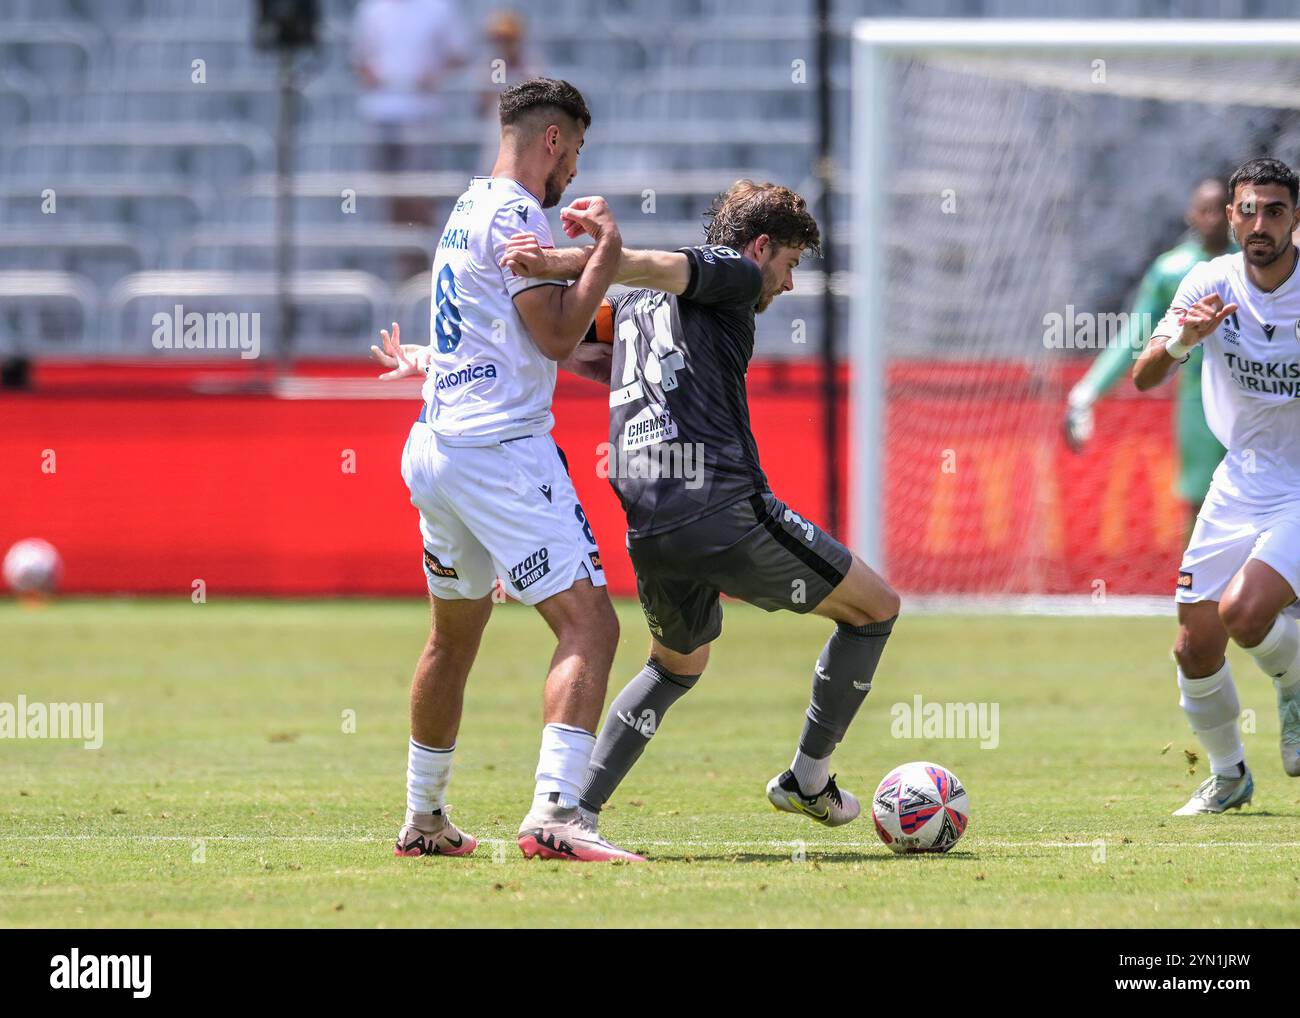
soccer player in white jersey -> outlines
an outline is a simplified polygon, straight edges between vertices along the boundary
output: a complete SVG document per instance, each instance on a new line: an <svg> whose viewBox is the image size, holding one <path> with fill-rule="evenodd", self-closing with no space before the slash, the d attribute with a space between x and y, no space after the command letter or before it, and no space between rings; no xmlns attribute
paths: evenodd
<svg viewBox="0 0 1300 1018"><path fill-rule="evenodd" d="M477 177L456 203L439 242L434 268L431 346L402 346L397 326L373 352L394 378L424 372L424 405L403 449L402 472L418 510L432 614L431 632L412 681L406 817L394 850L400 856L470 854L477 841L448 820L446 792L462 712L464 688L492 607L491 591L499 575L520 601L536 607L558 638L544 691L544 724L533 804L519 830L518 843L525 856L588 861L641 858L601 839L576 810L618 640L618 623L607 594L598 549L551 431L551 406L558 362L569 367L619 264L622 239L603 199L587 199L565 221L596 241L591 259L572 286L525 279L500 266L509 237L525 228L552 243L544 208L554 207L573 176L590 116L581 94L567 82L536 78L504 90L500 98L501 146L491 177Z"/></svg>
<svg viewBox="0 0 1300 1018"><path fill-rule="evenodd" d="M1287 775L1300 776L1300 631L1295 620L1300 579L1300 277L1292 234L1300 224L1297 174L1277 159L1261 158L1244 163L1229 180L1228 217L1241 250L1196 265L1183 280L1169 310L1133 369L1134 383L1143 391L1162 382L1199 342L1204 348L1202 387L1207 423L1228 452L1216 471L1181 563L1177 586L1179 632L1174 649L1183 709L1208 758L1211 773L1176 815L1216 814L1249 804L1254 790L1238 727L1240 706L1225 652L1229 637L1244 649L1274 681L1280 718L1282 763Z"/></svg>

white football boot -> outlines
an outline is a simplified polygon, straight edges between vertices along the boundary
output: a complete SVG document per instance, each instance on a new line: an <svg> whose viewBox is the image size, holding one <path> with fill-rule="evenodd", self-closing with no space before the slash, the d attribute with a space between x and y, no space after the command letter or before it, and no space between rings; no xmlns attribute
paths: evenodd
<svg viewBox="0 0 1300 1018"><path fill-rule="evenodd" d="M621 861L626 862L645 862L646 858L613 845L601 836L579 808L562 808L556 805L535 808L523 821L517 835L518 846L525 857L585 862Z"/></svg>
<svg viewBox="0 0 1300 1018"><path fill-rule="evenodd" d="M396 840L394 852L395 856L412 857L431 855L462 856L471 854L477 846L477 840L474 836L460 830L450 821L448 815L450 807L445 807L434 813L414 813L408 809L405 822Z"/></svg>
<svg viewBox="0 0 1300 1018"><path fill-rule="evenodd" d="M1224 777L1214 773L1201 784L1186 805L1174 812L1174 816L1186 816L1224 813L1231 809L1238 809L1250 803L1253 795L1253 777L1247 767L1240 777Z"/></svg>
<svg viewBox="0 0 1300 1018"><path fill-rule="evenodd" d="M1280 749L1283 766L1286 773L1293 777L1300 776L1300 685L1285 693L1279 689L1277 695L1281 734L1280 741Z"/></svg>
<svg viewBox="0 0 1300 1018"><path fill-rule="evenodd" d="M767 796L775 809L808 817L828 827L834 827L846 824L857 818L861 810L860 803L854 795L838 788L833 774L824 789L812 796L804 795L792 771L788 770L770 780L767 789Z"/></svg>

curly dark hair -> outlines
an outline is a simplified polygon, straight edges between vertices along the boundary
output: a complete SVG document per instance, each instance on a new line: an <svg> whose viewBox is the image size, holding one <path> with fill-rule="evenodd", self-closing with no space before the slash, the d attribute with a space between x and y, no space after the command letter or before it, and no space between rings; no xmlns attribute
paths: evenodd
<svg viewBox="0 0 1300 1018"><path fill-rule="evenodd" d="M804 198L788 188L770 182L761 184L742 178L725 191L718 194L704 214L707 243L729 246L739 251L750 241L765 233L781 246L809 250L815 255L820 255L820 237L818 225L808 210Z"/></svg>
<svg viewBox="0 0 1300 1018"><path fill-rule="evenodd" d="M1277 159L1264 157L1250 160L1239 167L1232 175L1228 183L1230 201L1235 201L1236 187L1241 184L1267 185L1274 184L1286 187L1294 206L1300 193L1300 180L1292 169L1285 163Z"/></svg>
<svg viewBox="0 0 1300 1018"><path fill-rule="evenodd" d="M502 127L513 125L536 111L553 110L561 112L589 128L591 123L591 115L582 95L576 87L564 80L536 77L507 88L501 93L499 101L499 118Z"/></svg>

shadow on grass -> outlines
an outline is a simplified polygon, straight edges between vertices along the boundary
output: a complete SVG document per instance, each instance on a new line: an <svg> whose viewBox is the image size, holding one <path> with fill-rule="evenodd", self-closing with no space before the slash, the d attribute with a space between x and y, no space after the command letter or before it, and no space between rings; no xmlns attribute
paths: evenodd
<svg viewBox="0 0 1300 1018"><path fill-rule="evenodd" d="M688 864L695 862L756 863L806 865L815 863L820 866L850 863L907 863L918 864L925 859L949 859L967 861L980 861L980 856L973 852L951 852L944 855L930 854L898 855L887 851L836 851L832 849L819 849L811 846L806 849L804 858L796 860L791 852L742 852L728 851L694 852L684 855L648 855L651 862Z"/></svg>
<svg viewBox="0 0 1300 1018"><path fill-rule="evenodd" d="M1246 810L1231 809L1220 814L1205 814L1203 815L1215 817L1217 822L1223 823L1260 818L1280 818L1295 819L1300 814L1295 811L1287 812L1274 812L1270 810L1250 808ZM1167 825L1164 830L1170 830Z"/></svg>

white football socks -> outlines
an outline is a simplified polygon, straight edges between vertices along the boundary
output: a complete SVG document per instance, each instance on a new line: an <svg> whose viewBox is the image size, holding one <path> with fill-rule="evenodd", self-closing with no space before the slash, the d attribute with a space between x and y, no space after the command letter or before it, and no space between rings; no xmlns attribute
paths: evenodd
<svg viewBox="0 0 1300 1018"><path fill-rule="evenodd" d="M796 753L790 769L798 782L800 790L806 797L816 796L825 788L829 780L829 756L819 759L808 756L800 750Z"/></svg>
<svg viewBox="0 0 1300 1018"><path fill-rule="evenodd" d="M576 807L596 742L594 734L575 727L558 723L551 723L544 726L538 764L535 776L534 808L555 805L565 809Z"/></svg>
<svg viewBox="0 0 1300 1018"><path fill-rule="evenodd" d="M1275 686L1282 692L1292 691L1295 686L1300 683L1300 629L1295 620L1279 614L1266 637L1258 645L1244 649L1253 657L1260 668L1273 679Z"/></svg>
<svg viewBox="0 0 1300 1018"><path fill-rule="evenodd" d="M1214 773L1227 777L1238 777L1238 764L1244 763L1244 751L1238 726L1240 707L1235 685L1226 659L1220 670L1205 678L1189 678L1178 670L1178 683L1181 691L1180 704L1194 733L1207 753L1210 768Z"/></svg>
<svg viewBox="0 0 1300 1018"><path fill-rule="evenodd" d="M413 739L409 742L407 780L407 808L416 813L431 813L443 807L455 746L443 749L424 746Z"/></svg>

